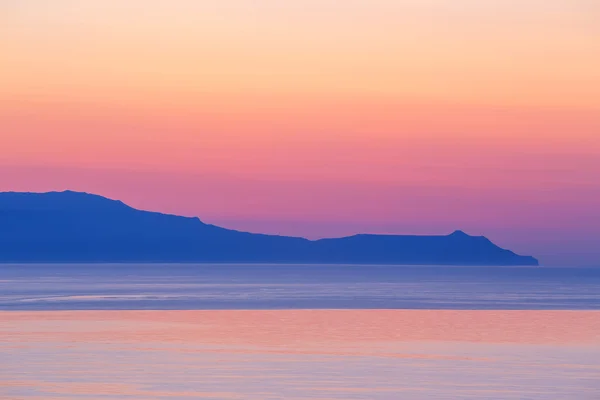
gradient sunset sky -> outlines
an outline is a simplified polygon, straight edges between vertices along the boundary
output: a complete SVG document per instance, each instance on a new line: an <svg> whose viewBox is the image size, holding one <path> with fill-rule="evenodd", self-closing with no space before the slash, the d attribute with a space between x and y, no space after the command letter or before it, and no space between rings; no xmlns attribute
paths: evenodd
<svg viewBox="0 0 600 400"><path fill-rule="evenodd" d="M460 229L472 234L483 234L500 245L538 257L545 265L600 265L600 1L594 0L183 0L0 0L0 191L82 190L120 199L135 207L198 217L204 221L243 230L317 237L346 235L358 232L444 234Z"/></svg>

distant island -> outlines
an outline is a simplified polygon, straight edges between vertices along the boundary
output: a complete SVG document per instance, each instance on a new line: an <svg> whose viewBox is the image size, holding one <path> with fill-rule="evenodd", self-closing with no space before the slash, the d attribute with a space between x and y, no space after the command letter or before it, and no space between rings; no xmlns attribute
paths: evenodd
<svg viewBox="0 0 600 400"><path fill-rule="evenodd" d="M138 210L118 201L91 194L66 191L45 193L26 193L8 192L0 193L0 263L160 263L324 263L349 264L462 265L538 265L538 260L529 256L521 256L497 246L484 237L468 235L461 231L444 236L377 235L365 234L333 239L309 240L302 238L239 232L204 223L199 219Z"/></svg>

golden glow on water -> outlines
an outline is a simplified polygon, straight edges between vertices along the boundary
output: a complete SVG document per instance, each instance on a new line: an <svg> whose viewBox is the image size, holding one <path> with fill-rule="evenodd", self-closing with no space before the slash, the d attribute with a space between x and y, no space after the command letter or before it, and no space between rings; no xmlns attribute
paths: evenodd
<svg viewBox="0 0 600 400"><path fill-rule="evenodd" d="M199 399L454 399L458 398L489 399L593 399L593 393L600 393L600 312L589 311L467 311L407 310L279 310L275 311L102 311L0 312L0 351L4 355L0 371L0 398L13 400L116 399L157 399L176 398Z"/></svg>

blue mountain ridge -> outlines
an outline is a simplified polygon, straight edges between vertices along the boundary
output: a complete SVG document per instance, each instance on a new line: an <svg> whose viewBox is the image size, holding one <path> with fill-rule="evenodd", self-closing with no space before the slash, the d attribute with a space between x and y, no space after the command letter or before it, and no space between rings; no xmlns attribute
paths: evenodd
<svg viewBox="0 0 600 400"><path fill-rule="evenodd" d="M32 193L0 192L0 263L127 263L131 262L224 263L325 263L348 264L463 265L538 265L538 260L529 256L521 256L497 246L483 236L470 236L460 230L445 236L386 235L362 234L347 237L312 241L304 238L257 234L231 230L204 223L199 219L138 210L130 207L122 202L91 194L69 191L64 192Z"/></svg>

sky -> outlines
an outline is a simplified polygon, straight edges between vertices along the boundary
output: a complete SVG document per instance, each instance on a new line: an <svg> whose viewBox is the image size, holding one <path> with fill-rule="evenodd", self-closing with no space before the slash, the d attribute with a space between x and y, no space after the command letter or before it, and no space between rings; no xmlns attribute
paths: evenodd
<svg viewBox="0 0 600 400"><path fill-rule="evenodd" d="M217 2L205 0L0 0L0 191L42 191L71 189L91 192L123 200L134 207L200 217L203 221L243 230L318 238L359 233L446 234L458 229L485 236L504 247L539 258L546 265L600 265L600 3L596 0L222 0Z"/></svg>

